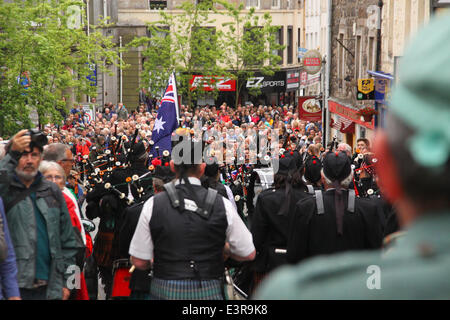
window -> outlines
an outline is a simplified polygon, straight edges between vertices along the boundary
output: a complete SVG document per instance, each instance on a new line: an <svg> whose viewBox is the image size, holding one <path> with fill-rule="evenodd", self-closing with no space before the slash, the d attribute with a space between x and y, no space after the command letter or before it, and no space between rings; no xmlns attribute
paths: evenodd
<svg viewBox="0 0 450 320"><path fill-rule="evenodd" d="M271 9L280 9L280 0L271 0Z"/></svg>
<svg viewBox="0 0 450 320"><path fill-rule="evenodd" d="M210 66L215 65L216 58L211 50L213 50L216 46L216 40L217 40L215 27L192 27L191 46L191 53L194 66L208 65ZM199 53L201 49L203 52Z"/></svg>
<svg viewBox="0 0 450 320"><path fill-rule="evenodd" d="M283 26L277 26L278 29L277 30L275 34L275 42L280 45L283 45ZM278 64L280 65L283 64L283 50L278 50L274 49L270 52L272 52L272 55L278 55L280 58L277 63ZM271 62L271 64L275 64L275 62Z"/></svg>
<svg viewBox="0 0 450 320"><path fill-rule="evenodd" d="M280 45L284 45L284 41L283 36L284 29L283 26L280 26L278 30L277 40ZM283 60L284 56L284 49L282 50L278 50L278 54L281 58L280 62L279 63L281 66L284 62Z"/></svg>
<svg viewBox="0 0 450 320"><path fill-rule="evenodd" d="M287 62L288 64L292 64L293 62L293 31L292 26L288 26L287 33L287 51L288 49L287 56Z"/></svg>
<svg viewBox="0 0 450 320"><path fill-rule="evenodd" d="M250 28L244 28L244 42L246 42L249 49L246 52L243 61L245 66L251 66L262 65L264 62L261 56L257 54L266 51L265 43L260 35L260 31L261 27L252 27Z"/></svg>
<svg viewBox="0 0 450 320"><path fill-rule="evenodd" d="M298 28L297 41L297 47L301 47L301 28ZM300 60L302 59L298 58L298 63L302 62ZM298 52L297 55L298 57ZM297 49L298 51L298 48Z"/></svg>
<svg viewBox="0 0 450 320"><path fill-rule="evenodd" d="M291 9L291 1L290 0L286 0L287 4L287 8L288 10Z"/></svg>
<svg viewBox="0 0 450 320"><path fill-rule="evenodd" d="M161 29L156 31L156 36L159 38L165 38L169 35L170 31L170 27L168 26L158 26L158 29ZM146 33L147 37L152 38L152 35L148 28L147 30L146 28Z"/></svg>
<svg viewBox="0 0 450 320"><path fill-rule="evenodd" d="M254 8L259 9L260 7L260 0L246 0L246 9L249 9L253 7Z"/></svg>
<svg viewBox="0 0 450 320"><path fill-rule="evenodd" d="M149 0L149 2L150 10L167 9L167 0Z"/></svg>

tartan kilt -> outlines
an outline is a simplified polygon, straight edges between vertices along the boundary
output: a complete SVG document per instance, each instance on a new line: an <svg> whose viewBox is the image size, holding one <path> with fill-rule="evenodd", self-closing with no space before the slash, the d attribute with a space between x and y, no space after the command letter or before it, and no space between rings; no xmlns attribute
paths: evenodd
<svg viewBox="0 0 450 320"><path fill-rule="evenodd" d="M113 258L112 253L114 234L113 232L98 232L94 245L93 251L93 255L98 266L107 267L111 267L113 264Z"/></svg>
<svg viewBox="0 0 450 320"><path fill-rule="evenodd" d="M150 295L149 299L152 300L224 300L223 294L224 284L222 279L205 280L201 280L201 287L200 284L200 280L193 280L189 279L185 280L166 280L153 277L151 282Z"/></svg>

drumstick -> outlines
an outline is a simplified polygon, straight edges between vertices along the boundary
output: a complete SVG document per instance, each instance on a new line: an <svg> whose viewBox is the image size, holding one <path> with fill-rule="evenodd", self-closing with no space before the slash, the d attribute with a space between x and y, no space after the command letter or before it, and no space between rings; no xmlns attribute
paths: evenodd
<svg viewBox="0 0 450 320"><path fill-rule="evenodd" d="M133 273L134 269L135 271L135 267L133 264L132 266L129 270L129 273Z"/></svg>

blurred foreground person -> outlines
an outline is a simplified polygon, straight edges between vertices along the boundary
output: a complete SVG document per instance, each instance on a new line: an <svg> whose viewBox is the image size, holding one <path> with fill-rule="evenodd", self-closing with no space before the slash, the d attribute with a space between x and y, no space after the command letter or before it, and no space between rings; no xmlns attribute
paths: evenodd
<svg viewBox="0 0 450 320"><path fill-rule="evenodd" d="M380 256L380 252L348 253L331 257L322 257L279 271L264 283L257 295L257 299L450 299L450 282L448 276L450 268L450 188L449 184L450 178L450 72L450 27L448 17L444 16L433 21L421 31L405 53L400 71L399 82L393 93L386 125L386 132L380 132L377 137L374 150L378 157L379 185L386 198L397 207L399 221L406 233L398 239L388 254ZM423 56L429 57L424 62Z"/></svg>
<svg viewBox="0 0 450 320"><path fill-rule="evenodd" d="M2 199L0 196L0 300L6 299L11 300L21 300L19 288L17 282L17 271L16 258L12 242L10 236Z"/></svg>
<svg viewBox="0 0 450 320"><path fill-rule="evenodd" d="M17 278L21 297L25 300L39 300L68 299L70 294L69 286L71 273L69 267L75 265L75 257L79 247L74 234L65 200L59 188L54 184L44 179L38 169L42 158L43 147L46 142L41 140L42 133L29 131L25 129L18 132L11 140L7 147L7 154L0 162L0 195L4 199L7 221L17 260L18 273Z"/></svg>

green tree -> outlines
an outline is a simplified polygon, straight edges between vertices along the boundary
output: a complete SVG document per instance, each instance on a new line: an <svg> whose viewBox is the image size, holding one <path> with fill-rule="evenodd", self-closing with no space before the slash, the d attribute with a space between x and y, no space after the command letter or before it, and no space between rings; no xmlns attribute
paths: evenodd
<svg viewBox="0 0 450 320"><path fill-rule="evenodd" d="M276 34L278 27L271 25L272 21L270 14L266 12L261 15L256 13L254 7L245 12L243 3L235 5L223 0L222 5L227 9L227 14L231 21L223 24L224 30L222 40L227 52L224 58L224 66L229 72L228 76L236 80L236 88L235 103L237 106L242 88L246 80L251 77L258 71L265 75L273 75L275 71L279 70L278 64L282 58L276 53L280 50L284 50L285 46L279 44L276 40ZM260 88L255 88L250 91L251 94L256 95L260 94Z"/></svg>
<svg viewBox="0 0 450 320"><path fill-rule="evenodd" d="M63 91L72 88L78 97L83 94L94 95L96 90L86 77L91 74L90 65L95 63L101 71L105 62L119 65L119 56L111 37L104 37L100 29L107 25L90 26L90 32L87 36L86 28L85 5L82 0L16 0L10 3L1 3L0 9L0 135L11 135L21 128L30 128L32 124L30 118L30 111L35 110L38 115L40 124L62 120L61 112L65 111L65 103L63 99ZM79 28L72 27L74 17L72 13L74 6L81 9L75 11L82 15Z"/></svg>
<svg viewBox="0 0 450 320"><path fill-rule="evenodd" d="M180 12L174 13L160 12L160 20L148 25L150 37L143 37L135 38L127 47L145 46L143 53L145 60L143 67L142 79L144 84L149 84L153 93L161 93L165 88L170 73L176 71L178 92L187 98L187 102L190 106L198 95L204 93L202 88L191 90L190 82L194 74L200 74L205 76L206 85L213 86L214 80L213 76L220 75L224 72L220 65L223 55L223 48L220 43L221 32L213 27L215 21L210 18L210 13L218 13L215 7L217 1L207 0L196 4L191 1L185 1L177 8Z"/></svg>

